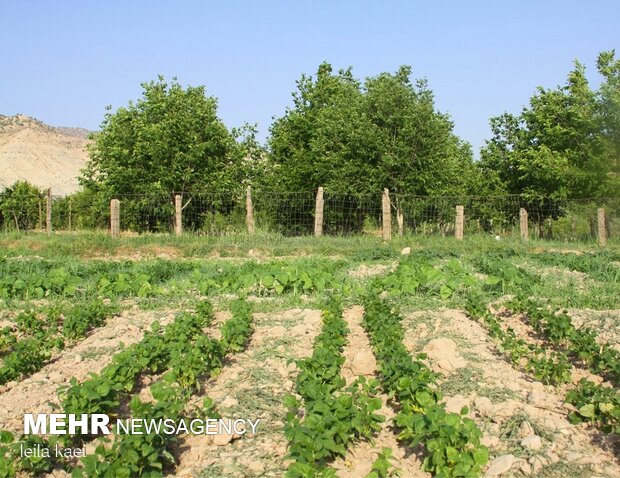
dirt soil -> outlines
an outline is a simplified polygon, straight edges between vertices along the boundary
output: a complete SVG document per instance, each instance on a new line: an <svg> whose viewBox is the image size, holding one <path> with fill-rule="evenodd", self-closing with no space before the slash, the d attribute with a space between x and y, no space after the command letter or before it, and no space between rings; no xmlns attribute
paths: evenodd
<svg viewBox="0 0 620 478"><path fill-rule="evenodd" d="M438 347L430 347L428 360L432 368L443 376L439 382L448 410L458 412L465 405L471 409L469 415L484 433L483 441L490 449L492 461L487 471L487 476L497 476L496 472L502 469L501 476L595 476L620 477L617 441L584 425L571 425L567 419L568 409L559 390L551 386L547 386L516 370L500 356L493 341L487 335L483 327L458 310L441 310L409 315L403 324L408 332L405 345L413 352L422 349L429 350L429 344L438 340L443 341L444 354ZM446 367L445 363L459 365Z"/></svg>
<svg viewBox="0 0 620 478"><path fill-rule="evenodd" d="M57 390L59 386L68 384L73 376L79 381L86 379L91 371L97 373L110 362L114 353L118 351L122 343L127 346L140 341L152 322L158 319L163 325L175 319L171 311L143 312L133 309L111 319L106 325L93 331L89 336L61 354L54 360L33 375L19 382L9 382L0 389L0 428L6 429L19 435L23 432L23 414L28 413L53 413L52 403L58 403Z"/></svg>
<svg viewBox="0 0 620 478"><path fill-rule="evenodd" d="M387 403L387 395L381 394L382 408L377 412L387 418L382 425L381 429L372 442L363 441L349 447L346 456L335 460L332 466L340 478L353 478L366 476L371 470L372 465L384 447L390 448L393 453L392 465L396 468L401 470L403 477L430 477L431 475L420 470L422 463L415 453L399 445L392 424L395 412ZM354 382L359 375L368 378L374 378L377 373L377 364L367 336L360 323L363 315L363 307L355 306L344 311L344 317L348 324L350 331L347 344L343 352L345 358L342 373L348 384Z"/></svg>
<svg viewBox="0 0 620 478"><path fill-rule="evenodd" d="M283 431L286 410L283 404L283 396L294 391L294 384L297 368L293 360L309 356L312 352L314 339L321 329L321 313L317 310L294 309L275 314L254 313L254 332L246 351L234 356L225 365L220 375L204 384L205 393L214 400L217 412L226 418L240 418L261 419L256 435L191 435L184 438L179 449L179 464L173 476L188 477L192 476L211 477L228 476L232 477L263 476L273 477L280 476L288 464L286 460L287 443Z"/></svg>

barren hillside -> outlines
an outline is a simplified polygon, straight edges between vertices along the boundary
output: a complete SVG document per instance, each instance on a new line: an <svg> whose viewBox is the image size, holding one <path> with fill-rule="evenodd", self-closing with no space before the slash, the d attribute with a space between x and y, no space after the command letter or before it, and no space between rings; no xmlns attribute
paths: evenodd
<svg viewBox="0 0 620 478"><path fill-rule="evenodd" d="M87 159L85 131L79 128L54 128L35 119L23 115L9 116L0 116L0 190L18 180L26 180L35 185L44 188L51 187L53 194L68 194L76 191L79 187L77 178Z"/></svg>

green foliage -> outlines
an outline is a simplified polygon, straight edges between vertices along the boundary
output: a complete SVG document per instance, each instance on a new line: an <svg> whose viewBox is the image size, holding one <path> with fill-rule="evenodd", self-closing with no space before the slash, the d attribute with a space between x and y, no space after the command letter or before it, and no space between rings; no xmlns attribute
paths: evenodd
<svg viewBox="0 0 620 478"><path fill-rule="evenodd" d="M585 327L576 328L566 311L559 311L555 312L534 299L517 298L507 305L513 310L525 313L527 321L534 329L556 347L564 350L576 361L580 362L594 373L599 374L608 379L616 386L620 383L620 353L608 344L600 344L597 340L597 334L593 329Z"/></svg>
<svg viewBox="0 0 620 478"><path fill-rule="evenodd" d="M17 181L12 185L3 190L0 194L0 226L6 229L14 229L19 231L30 230L40 227L41 215L45 210L45 202L43 198L43 194L40 189L26 181Z"/></svg>
<svg viewBox="0 0 620 478"><path fill-rule="evenodd" d="M552 206L557 199L580 197L588 198L616 196L620 190L617 176L619 135L617 115L620 103L618 89L620 68L611 51L599 55L598 69L606 78L597 92L590 88L585 75L585 68L578 61L568 76L566 84L555 89L538 88L537 93L531 97L529 107L523 109L520 115L506 114L491 119L492 138L482 150L481 170L486 175L499 178L505 191L516 194L524 194L532 204L524 206L530 211L530 218L541 222L549 214L555 219L563 211Z"/></svg>
<svg viewBox="0 0 620 478"><path fill-rule="evenodd" d="M517 366L522 366L527 371L533 374L534 378L546 384L558 384L570 382L571 364L566 354L552 350L548 352L545 348L532 343L528 343L523 339L518 337L512 328L501 324L500 320L488 310L485 304L479 296L477 291L471 291L466 300L466 310L470 317L482 323L486 328L490 336L499 342L498 350L506 355L510 362Z"/></svg>
<svg viewBox="0 0 620 478"><path fill-rule="evenodd" d="M138 395L133 395L129 403L132 417L150 420L176 420L184 418L184 410L191 394L200 389L199 378L219 373L224 357L229 351L236 352L243 350L249 339L252 317L250 305L243 301L235 302L232 307L233 317L222 326L222 341L215 341L202 333L202 329L213 321L212 306L203 300L194 315L182 314L161 333L156 325L152 332L163 338L164 355L169 354L169 360L157 370L169 369L162 378L150 387L154 402L143 402ZM177 436L153 430L139 435L127 434L116 434L111 444L109 439L103 438L93 454L82 458L83 468L75 468L72 474L77 477L108 476L122 477L145 476L162 476L166 470L171 470L175 464L173 448L177 440ZM203 413L214 416L212 401L206 397ZM115 356L116 362L127 362L132 359L125 354ZM132 389L120 381L116 386L123 386L127 391ZM148 367L153 365L142 362L141 366ZM105 368L102 376L108 372Z"/></svg>
<svg viewBox="0 0 620 478"><path fill-rule="evenodd" d="M0 368L0 385L31 374L39 370L43 365L51 356L50 348L43 346L43 342L34 338L28 338L17 341L13 347L13 351L5 357Z"/></svg>
<svg viewBox="0 0 620 478"><path fill-rule="evenodd" d="M418 293L423 294L436 295L444 299L452 297L455 292L465 288L478 285L479 281L464 268L458 260L452 259L440 267L434 267L416 258L401 261L395 272L378 281L382 289L388 291L390 295L395 296Z"/></svg>
<svg viewBox="0 0 620 478"><path fill-rule="evenodd" d="M330 191L375 193L386 187L397 193L432 194L458 190L463 191L462 180L465 175L459 166L471 164L471 152L452 132L453 126L447 115L436 112L433 96L425 80L411 81L411 67L402 66L395 74L383 73L362 83L353 77L351 69L341 70L335 75L330 64L324 63L319 66L315 79L304 74L297 83L298 91L293 94L294 106L272 125L270 142L272 159L277 167L278 183L288 190L307 190L323 186Z"/></svg>
<svg viewBox="0 0 620 478"><path fill-rule="evenodd" d="M107 297L114 296L120 296L129 295L141 297L148 297L156 294L156 290L151 283L151 278L148 274L139 272L128 271L119 273L112 277L102 276L98 283L97 288L100 294Z"/></svg>
<svg viewBox="0 0 620 478"><path fill-rule="evenodd" d="M344 456L349 443L364 438L370 438L379 428L379 424L385 418L375 412L381 408L381 399L377 397L378 393L376 380L366 381L364 377L360 377L347 388L340 372L344 359L342 351L346 342L347 326L342 316L342 308L339 301L334 300L323 312L323 329L316 339L312 356L297 362L300 372L296 381L296 390L303 400L303 404L291 395L285 397L285 403L288 408L285 427L285 435L289 443L289 455L294 461L288 468L286 476L293 477L322 476L335 476L334 472L327 467L328 462L337 456ZM299 411L303 407L303 416Z"/></svg>
<svg viewBox="0 0 620 478"><path fill-rule="evenodd" d="M16 439L13 434L5 430L0 430L0 478L7 478L16 476L18 471L20 475L26 474L29 476L42 476L50 472L57 466L66 465L63 458L56 456L53 450L56 444L59 443L58 437L53 437L46 439L36 435L31 435L23 436L22 439ZM37 447L40 449L51 449L49 457L42 453L31 456L22 455L21 449L22 445L24 449L31 449Z"/></svg>
<svg viewBox="0 0 620 478"><path fill-rule="evenodd" d="M52 309L46 317L40 317L36 312L30 311L20 313L14 321L21 336L19 340L14 337L12 329L5 330L4 343L6 355L0 368L0 384L27 376L41 369L50 358L55 349L62 349L65 345L65 340L74 340L82 338L92 329L103 325L107 317L113 313L114 309L98 300L75 306L66 311L62 321L58 311Z"/></svg>
<svg viewBox="0 0 620 478"><path fill-rule="evenodd" d="M393 455L391 448L383 447L381 452L372 465L371 472L364 478L387 478L401 476L401 470L394 468L391 462Z"/></svg>
<svg viewBox="0 0 620 478"><path fill-rule="evenodd" d="M85 304L75 307L67 315L63 321L62 326L62 334L69 339L78 339L84 337L89 330L102 326L106 320L112 313L112 309L100 300L96 300Z"/></svg>
<svg viewBox="0 0 620 478"><path fill-rule="evenodd" d="M87 191L96 192L107 204L113 196L123 201L123 214L125 226L139 231L169 229L174 210L173 205L174 193L183 195L186 215L193 217L197 215L192 198L206 190L210 192L237 191L249 168L244 161L246 155L261 156L255 138L255 133L250 126L234 132L241 139L239 144L218 117L216 98L206 96L204 86L183 88L174 78L169 84L160 76L157 81L142 83L142 98L114 112L108 111L90 149L90 158L81 180ZM88 216L92 217L98 211L107 214L98 200ZM145 220L141 212L146 206L152 211ZM253 165L257 160L250 158L248 162Z"/></svg>
<svg viewBox="0 0 620 478"><path fill-rule="evenodd" d="M604 432L613 432L620 436L620 392L616 389L595 384L585 379L581 379L576 388L568 392L566 396L566 401L576 407L578 411L569 413L569 418L572 423L588 422L598 425Z"/></svg>
<svg viewBox="0 0 620 478"><path fill-rule="evenodd" d="M13 451L13 446L14 438L13 434L5 430L0 430L0 478L10 478L16 475L15 463L12 451Z"/></svg>
<svg viewBox="0 0 620 478"><path fill-rule="evenodd" d="M479 442L482 434L473 421L465 416L468 412L466 407L458 414L445 412L445 404L439 403L441 396L433 385L437 376L420 361L425 358L423 354L413 359L402 342L404 332L400 323L402 318L384 301L372 293L364 302L365 313L363 324L369 334L372 347L378 363L384 389L388 395L398 401L401 407L395 421L400 430L399 439L412 447L423 444L427 453L424 460L423 469L439 476L479 476L488 461L488 449Z"/></svg>
<svg viewBox="0 0 620 478"><path fill-rule="evenodd" d="M280 262L261 264L250 262L240 267L223 268L215 274L207 273L206 275L196 270L192 275L192 281L201 293L205 294L229 292L242 294L255 293L262 295L292 293L292 294L321 292L332 289L346 290L347 284L343 285L342 280L337 279L336 272L345 266L345 262L337 261L312 261L301 262L297 264L284 264Z"/></svg>
<svg viewBox="0 0 620 478"><path fill-rule="evenodd" d="M36 271L31 273L24 272L14 275L6 275L0 279L0 298L20 298L25 299L36 298L40 299L50 295L73 296L78 293L78 287L81 283L81 277L72 274L64 268L60 267L59 268L51 269L45 273Z"/></svg>
<svg viewBox="0 0 620 478"><path fill-rule="evenodd" d="M314 191L321 185L328 192L347 193L350 213L326 208L325 221L328 226L333 221L347 224L341 232L361 232L366 217L362 210L370 195L377 205L381 202L378 193L386 186L395 194L453 194L466 192L475 174L470 148L454 135L452 123L448 116L436 111L433 95L425 80L411 81L411 68L403 66L394 74L384 73L369 79L363 84L353 76L351 69L333 72L331 65L324 63L319 66L316 77L302 75L293 94L294 106L272 124L269 142L274 177L268 179L281 191ZM312 224L312 218L305 214L287 217L291 209L289 204L276 214L286 218L287 227L293 228L301 224Z"/></svg>
<svg viewBox="0 0 620 478"><path fill-rule="evenodd" d="M235 188L237 178L232 167L238 159L233 138L216 114L217 103L215 98L206 96L204 86L183 88L175 79L169 84L160 76L158 80L144 83L142 97L136 102L120 108L114 113L108 111L90 150L90 161L83 180L85 184L119 195L164 191L193 192L198 188L226 190Z"/></svg>
<svg viewBox="0 0 620 478"><path fill-rule="evenodd" d="M244 349L252 332L252 314L251 307L245 300L237 300L231 304L230 308L233 314L233 318L224 323L221 328L221 342L223 347L226 352L237 352Z"/></svg>

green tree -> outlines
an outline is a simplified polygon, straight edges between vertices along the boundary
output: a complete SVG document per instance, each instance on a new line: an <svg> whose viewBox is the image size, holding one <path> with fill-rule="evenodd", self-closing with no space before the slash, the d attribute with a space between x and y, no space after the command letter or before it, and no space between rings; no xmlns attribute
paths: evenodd
<svg viewBox="0 0 620 478"><path fill-rule="evenodd" d="M469 187L470 176L474 170L470 146L459 139L453 132L453 124L448 115L438 112L435 107L433 94L425 80L411 81L411 68L403 65L395 74L383 73L365 81L365 112L370 122L369 133L373 135L373 145L378 161L372 173L375 188L387 187L396 193L426 195L457 195L465 193Z"/></svg>
<svg viewBox="0 0 620 478"><path fill-rule="evenodd" d="M0 207L1 219L0 223L7 229L25 230L34 229L40 224L43 201L43 194L40 189L26 181L18 181L0 193Z"/></svg>
<svg viewBox="0 0 620 478"><path fill-rule="evenodd" d="M599 104L599 111L602 127L602 131L607 143L607 147L606 152L610 166L607 196L616 196L620 195L620 60L615 60L615 51L613 51L603 52L599 55L597 62L598 71L602 75L604 79L597 93L597 97Z"/></svg>
<svg viewBox="0 0 620 478"><path fill-rule="evenodd" d="M330 64L322 63L315 77L303 75L297 83L297 91L293 93L293 106L272 125L269 145L276 185L283 191L315 191L320 186L325 187L327 195L339 194L339 209L351 215L334 217L333 223L347 224L354 230L358 230L366 217L373 216L378 220L381 191L385 188L396 196L419 194L463 194L474 181L470 180L476 173L469 145L460 141L453 133L453 125L448 116L440 113L435 108L433 95L425 80L411 81L411 67L402 66L395 74L384 73L366 80L363 84L354 77L350 68L334 73ZM338 213L326 206L326 225L330 228L330 217ZM312 224L305 216L297 218L307 226Z"/></svg>
<svg viewBox="0 0 620 478"><path fill-rule="evenodd" d="M269 143L272 161L276 164L280 185L293 189L325 187L331 191L376 193L386 187L397 193L418 194L463 194L469 185L465 183L474 169L470 147L453 134L453 124L447 115L439 113L435 108L433 94L425 80L411 81L411 67L403 66L394 74L384 73L366 80L364 85L354 78L350 69L333 73L331 65L324 63L319 66L316 79L305 75L297 82L298 91L293 94L294 105L272 125Z"/></svg>
<svg viewBox="0 0 620 478"><path fill-rule="evenodd" d="M592 91L585 76L585 67L578 62L569 74L565 85L552 89L539 88L527 107L518 115L506 113L491 120L492 137L482 150L480 168L486 174L496 174L506 191L513 194L522 194L533 201L555 200L579 197L599 197L610 194L613 170L617 168L617 146L618 64L613 62L613 53L599 56L599 70L607 73L607 81L599 92Z"/></svg>
<svg viewBox="0 0 620 478"><path fill-rule="evenodd" d="M226 192L227 197L209 201L209 207L229 209L233 198L231 192L240 190L243 171L242 163L245 150L236 142L235 138L217 116L217 100L206 95L204 86L183 88L174 78L169 84L160 76L158 80L144 83L142 97L136 102L112 112L109 108L90 149L90 159L80 181L86 188L111 198L116 197L125 198L123 218L136 218L129 226L139 229L168 228L172 215L172 201L174 193L183 195L186 217L200 220L197 197L207 191L211 194Z"/></svg>
<svg viewBox="0 0 620 478"><path fill-rule="evenodd" d="M369 177L373 165L378 159L369 144L373 139L368 134L369 121L364 112L363 99L359 82L354 78L350 69L333 73L331 65L324 63L319 66L316 79L304 74L297 83L298 92L293 93L294 107L288 109L283 117L275 121L271 128L270 147L270 158L274 165L275 180L281 189L291 191L316 190L320 185L336 191L367 191L372 189L365 179Z"/></svg>

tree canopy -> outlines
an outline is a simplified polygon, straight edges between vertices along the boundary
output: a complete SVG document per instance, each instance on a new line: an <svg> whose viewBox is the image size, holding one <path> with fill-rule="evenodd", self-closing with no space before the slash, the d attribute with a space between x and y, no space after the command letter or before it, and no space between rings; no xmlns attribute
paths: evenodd
<svg viewBox="0 0 620 478"><path fill-rule="evenodd" d="M168 83L160 76L158 80L144 83L142 97L136 102L112 112L109 108L101 125L101 132L97 134L90 150L90 159L81 182L89 188L116 195L139 194L158 192L190 194L205 190L220 191L233 189L239 184L243 154L231 133L217 116L217 100L206 95L204 86L183 88L176 80Z"/></svg>
<svg viewBox="0 0 620 478"><path fill-rule="evenodd" d="M497 175L501 182L501 188L510 193L523 194L532 198L548 197L553 199L601 197L619 194L618 172L620 100L620 62L614 59L613 51L599 55L598 70L605 78L598 91L592 91L586 78L584 66L577 61L565 84L554 89L539 88L531 98L528 106L518 115L507 113L491 119L492 137L481 151L481 170L491 176Z"/></svg>
<svg viewBox="0 0 620 478"><path fill-rule="evenodd" d="M350 68L334 73L330 64L324 62L319 67L315 78L304 74L297 83L297 90L293 94L293 107L272 124L270 142L270 159L274 165L275 182L285 190L308 190L323 186L335 192L377 192L386 187L398 193L421 194L449 194L464 193L475 170L469 145L461 141L453 132L453 125L449 117L436 110L433 95L425 80L411 81L411 67L403 66L395 74L385 73L367 79L363 84L354 77Z"/></svg>

